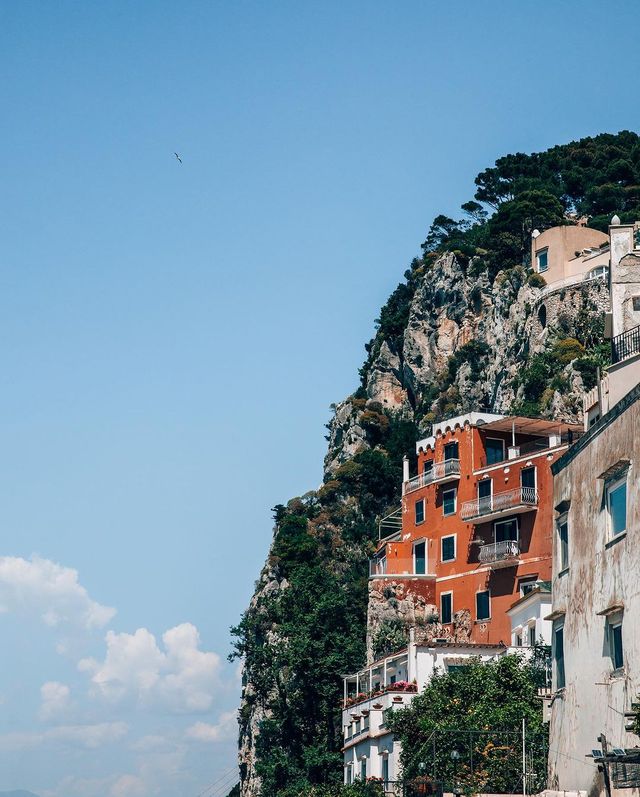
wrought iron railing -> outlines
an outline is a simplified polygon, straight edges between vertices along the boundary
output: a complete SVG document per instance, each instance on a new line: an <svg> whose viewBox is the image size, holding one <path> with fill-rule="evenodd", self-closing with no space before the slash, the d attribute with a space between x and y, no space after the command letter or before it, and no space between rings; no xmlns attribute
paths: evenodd
<svg viewBox="0 0 640 797"><path fill-rule="evenodd" d="M516 558L518 557L520 552L518 540L505 540L498 542L482 545L479 550L479 561L484 564L499 562Z"/></svg>
<svg viewBox="0 0 640 797"><path fill-rule="evenodd" d="M460 515L463 520L484 516L522 506L538 506L538 491L531 487L520 487L514 489L467 501L462 504Z"/></svg>
<svg viewBox="0 0 640 797"><path fill-rule="evenodd" d="M640 353L640 325L635 327L612 338L611 343L611 355L612 363L614 364L636 354Z"/></svg>
<svg viewBox="0 0 640 797"><path fill-rule="evenodd" d="M435 482L439 481L450 476L456 476L460 474L460 463L459 459L447 459L440 462L435 463L431 469L420 474L405 482L404 489L405 494L409 493Z"/></svg>

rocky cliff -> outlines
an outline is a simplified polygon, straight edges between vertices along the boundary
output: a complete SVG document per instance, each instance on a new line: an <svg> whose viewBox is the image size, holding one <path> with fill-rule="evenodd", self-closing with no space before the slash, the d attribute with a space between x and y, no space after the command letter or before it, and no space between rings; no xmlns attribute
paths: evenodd
<svg viewBox="0 0 640 797"><path fill-rule="evenodd" d="M381 452L385 457L394 444L393 434L401 421L412 433L403 443L408 450L418 433L429 434L431 421L472 409L530 413L576 421L581 419L581 393L591 385L601 352L602 315L609 302L607 283L597 279L552 291L531 278L522 265L499 271L492 279L477 258L463 258L447 252L436 259L415 261L398 311L403 323L387 335L383 323L371 343L360 389L337 405L329 426L324 488L305 498L304 515L308 533L328 552L331 576L357 572L359 581L350 581L363 595L352 635L364 639L368 618L368 657L372 655L372 641L383 625L393 623L400 629L428 619L434 609L418 596L366 590L366 564L375 536L375 521L370 499L376 488L358 486L365 452ZM290 587L278 542L282 526L277 524L269 560L262 573L246 619L252 630L244 629L245 683L241 707L240 758L243 797L262 796L259 762L268 750L281 749L283 741L258 745L266 721L275 718L281 725L288 715L281 704L300 687L288 666L269 664L277 674L265 679L264 651L288 646L271 608L286 598ZM396 482L375 508L396 502L401 479L396 463L390 479ZM456 619L456 638L464 639L469 620L463 611ZM290 793L277 787L278 775L270 772L268 794ZM366 651L356 648L361 661L342 660L341 665L354 668L361 664ZM323 744L332 746L332 732L315 729ZM338 696L339 682L335 673L331 684ZM366 531L354 534L359 523Z"/></svg>

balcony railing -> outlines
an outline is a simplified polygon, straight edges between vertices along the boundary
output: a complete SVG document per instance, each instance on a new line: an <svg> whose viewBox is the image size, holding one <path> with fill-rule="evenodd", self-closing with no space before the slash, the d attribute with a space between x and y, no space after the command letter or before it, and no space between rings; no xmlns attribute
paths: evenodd
<svg viewBox="0 0 640 797"><path fill-rule="evenodd" d="M496 514L520 507L538 506L538 491L531 487L520 487L515 489L498 493L464 502L461 509L460 516L464 520Z"/></svg>
<svg viewBox="0 0 640 797"><path fill-rule="evenodd" d="M635 327L612 338L611 343L611 358L613 364L617 363L640 352L640 325Z"/></svg>
<svg viewBox="0 0 640 797"><path fill-rule="evenodd" d="M460 475L460 463L459 459L449 459L435 463L431 469L420 474L405 482L404 489L405 494L409 493L428 485L450 477L455 477Z"/></svg>
<svg viewBox="0 0 640 797"><path fill-rule="evenodd" d="M506 540L481 546L479 550L479 561L483 564L493 564L506 562L518 558L520 552L518 540Z"/></svg>
<svg viewBox="0 0 640 797"><path fill-rule="evenodd" d="M533 455L559 445L570 445L578 441L584 432L572 429L559 436L559 440L552 446L548 437L516 444L515 446L508 446L502 455L494 453L490 458L485 455L480 458L480 468L484 468L497 464L528 455Z"/></svg>

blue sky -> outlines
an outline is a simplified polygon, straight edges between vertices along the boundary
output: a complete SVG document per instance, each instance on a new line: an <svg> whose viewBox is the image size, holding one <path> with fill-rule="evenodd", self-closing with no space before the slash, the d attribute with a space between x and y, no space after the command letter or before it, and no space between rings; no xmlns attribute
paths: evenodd
<svg viewBox="0 0 640 797"><path fill-rule="evenodd" d="M452 213L473 194L473 176L506 152L537 150L596 132L639 128L633 84L639 65L632 2L618 2L614 27L604 2L400 2L42 2L0 1L0 150L2 157L0 204L0 625L5 653L0 660L0 789L27 788L45 797L190 797L222 778L207 794L216 797L234 760L234 711L240 690L235 666L226 664L230 629L247 603L271 537L270 507L319 485L329 404L352 392L377 312L417 251L436 212Z"/></svg>

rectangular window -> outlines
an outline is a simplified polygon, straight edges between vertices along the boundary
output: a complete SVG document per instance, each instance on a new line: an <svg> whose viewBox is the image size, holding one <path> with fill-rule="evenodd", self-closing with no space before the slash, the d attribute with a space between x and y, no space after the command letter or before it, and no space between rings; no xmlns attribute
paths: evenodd
<svg viewBox="0 0 640 797"><path fill-rule="evenodd" d="M447 460L455 459L459 459L459 450L457 441L444 445L444 459Z"/></svg>
<svg viewBox="0 0 640 797"><path fill-rule="evenodd" d="M536 485L536 467L529 467L521 470L520 476L521 488L529 488L535 491Z"/></svg>
<svg viewBox="0 0 640 797"><path fill-rule="evenodd" d="M528 627L528 643L530 647L534 647L536 643L536 628L534 624L533 624Z"/></svg>
<svg viewBox="0 0 640 797"><path fill-rule="evenodd" d="M443 516L452 515L456 513L456 496L457 492L456 487L448 490L443 491Z"/></svg>
<svg viewBox="0 0 640 797"><path fill-rule="evenodd" d="M623 668L624 664L622 630L622 621L609 624L609 642L611 659L614 670L619 670Z"/></svg>
<svg viewBox="0 0 640 797"><path fill-rule="evenodd" d="M562 626L555 629L554 635L553 656L555 664L556 678L556 689L560 689L564 688L565 684L564 648L563 629Z"/></svg>
<svg viewBox="0 0 640 797"><path fill-rule="evenodd" d="M440 620L441 624L448 624L452 622L453 606L452 608L453 595L452 591L446 593L442 593L440 599Z"/></svg>
<svg viewBox="0 0 640 797"><path fill-rule="evenodd" d="M492 494L492 479L483 479L477 483L477 493L479 499L486 498L490 498Z"/></svg>
<svg viewBox="0 0 640 797"><path fill-rule="evenodd" d="M516 518L511 518L510 520L498 521L494 523L495 542L501 542L510 540L514 541L518 539L518 523Z"/></svg>
<svg viewBox="0 0 640 797"><path fill-rule="evenodd" d="M537 266L538 272L545 272L548 268L548 250L544 249L536 254Z"/></svg>
<svg viewBox="0 0 640 797"><path fill-rule="evenodd" d="M486 460L488 465L489 465L504 461L505 457L505 445L503 439L487 438L485 442Z"/></svg>
<svg viewBox="0 0 640 797"><path fill-rule="evenodd" d="M610 536L614 537L626 531L627 498L626 497L627 490L626 485L627 478L626 475L622 478L617 480L606 486L607 507L609 514Z"/></svg>
<svg viewBox="0 0 640 797"><path fill-rule="evenodd" d="M421 499L415 502L415 523L419 524L423 522L425 518L424 509L424 499Z"/></svg>
<svg viewBox="0 0 640 797"><path fill-rule="evenodd" d="M384 789L386 790L389 780L389 759L387 755L382 755L381 769L383 785Z"/></svg>
<svg viewBox="0 0 640 797"><path fill-rule="evenodd" d="M520 594L523 597L528 594L531 590L535 589L538 582L538 577L535 575L523 577L518 580L518 586Z"/></svg>
<svg viewBox="0 0 640 797"><path fill-rule="evenodd" d="M480 621L490 619L490 594L489 590L487 590L476 593L476 619Z"/></svg>
<svg viewBox="0 0 640 797"><path fill-rule="evenodd" d="M442 538L441 543L441 561L444 562L454 561L456 557L456 535L451 535Z"/></svg>
<svg viewBox="0 0 640 797"><path fill-rule="evenodd" d="M433 469L433 460L425 460L423 463L423 473L431 473Z"/></svg>
<svg viewBox="0 0 640 797"><path fill-rule="evenodd" d="M561 571L567 569L569 565L568 530L568 520L567 516L563 516L558 520L557 529L558 527L559 549L559 558Z"/></svg>
<svg viewBox="0 0 640 797"><path fill-rule="evenodd" d="M522 634L518 632L515 636L515 646L518 647L522 647Z"/></svg>
<svg viewBox="0 0 640 797"><path fill-rule="evenodd" d="M366 781L367 775L367 761L366 757L361 758L360 767L360 778L362 781Z"/></svg>
<svg viewBox="0 0 640 797"><path fill-rule="evenodd" d="M351 786L352 782L352 766L350 763L346 768L346 784Z"/></svg>
<svg viewBox="0 0 640 797"><path fill-rule="evenodd" d="M414 558L414 574L426 574L426 545L425 540L414 544L413 548Z"/></svg>

